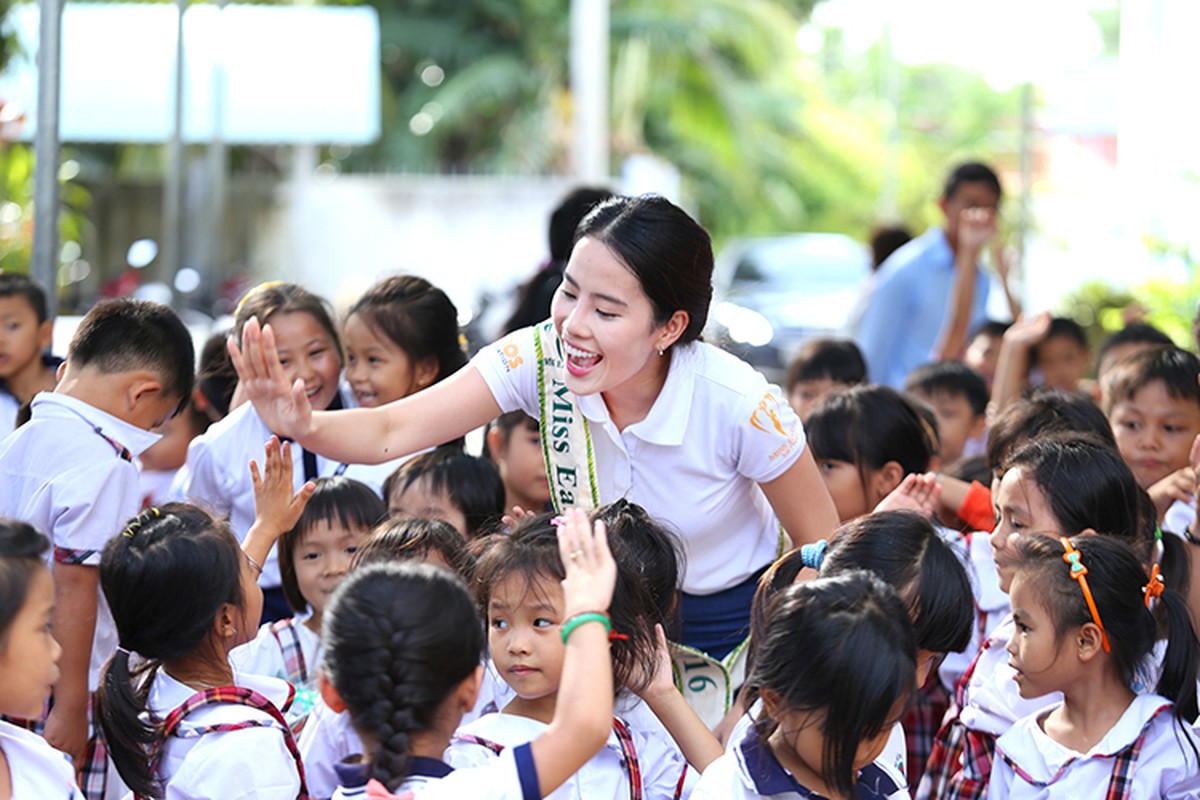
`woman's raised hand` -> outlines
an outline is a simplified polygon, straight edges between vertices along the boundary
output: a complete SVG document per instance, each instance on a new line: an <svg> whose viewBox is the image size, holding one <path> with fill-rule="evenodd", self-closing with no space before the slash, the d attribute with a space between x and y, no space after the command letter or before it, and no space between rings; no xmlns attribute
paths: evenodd
<svg viewBox="0 0 1200 800"><path fill-rule="evenodd" d="M300 440L311 431L312 423L312 409L301 378L289 385L277 352L271 325L261 326L255 317L245 323L242 333L242 344L240 348L232 335L227 341L227 348L239 378L240 385L267 427L278 435Z"/></svg>

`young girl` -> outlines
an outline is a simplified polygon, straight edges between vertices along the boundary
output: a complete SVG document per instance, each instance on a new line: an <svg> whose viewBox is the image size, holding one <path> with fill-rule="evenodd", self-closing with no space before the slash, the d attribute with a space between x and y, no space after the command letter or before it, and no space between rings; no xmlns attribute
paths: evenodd
<svg viewBox="0 0 1200 800"><path fill-rule="evenodd" d="M507 514L517 507L535 513L547 510L551 502L550 491L543 460L541 435L537 420L519 410L500 415L487 427L484 455L496 464L505 489L504 507Z"/></svg>
<svg viewBox="0 0 1200 800"><path fill-rule="evenodd" d="M1115 449L1094 438L1071 434L1058 434L1040 438L1021 447L1001 466L1003 476L994 497L997 522L991 540L999 590L1008 594L1012 579L1012 544L1020 534L1037 533L1060 535L1100 532L1144 542L1141 493L1132 474ZM935 739L933 751L916 796L924 798L979 798L985 791L992 764L995 740L1019 718L1057 703L1057 697L1019 697L1004 649L1016 631L1012 615L1006 615L989 635L956 686L955 703Z"/></svg>
<svg viewBox="0 0 1200 800"><path fill-rule="evenodd" d="M330 308L325 300L292 283L267 283L251 289L242 300L236 313L233 337L240 338L249 319L271 320L280 349L281 369L287 380L303 384L305 397L314 409L342 409L345 400L339 392L342 358L340 341ZM237 538L243 539L254 520L254 492L245 464L261 453L262 443L278 431L265 422L248 402L236 408L190 443L185 468L187 474L181 485L181 497L227 517ZM264 621L273 621L291 616L281 586L278 559L273 548L267 556L259 582L264 594ZM294 486L297 490L304 482L335 473L342 466L294 443L289 444L294 464Z"/></svg>
<svg viewBox="0 0 1200 800"><path fill-rule="evenodd" d="M228 659L229 651L253 637L261 611L261 592L256 582L263 558L282 532L294 526L312 487L292 495L290 461L273 438L267 448L266 470L261 479L256 466L250 467L260 513L240 549L229 527L195 506L172 504L145 510L109 541L102 555L100 581L115 621L120 645L105 667L96 702L110 757L125 782L139 797L296 798L306 796L303 773L295 743L284 717L293 693L287 682L272 678L234 674Z"/></svg>
<svg viewBox="0 0 1200 800"><path fill-rule="evenodd" d="M815 407L806 426L809 444L842 523L870 512L910 474L925 473L936 451L936 431L926 422L913 402L886 385L855 386L826 396Z"/></svg>
<svg viewBox="0 0 1200 800"><path fill-rule="evenodd" d="M455 446L447 445L417 457L401 465L384 483L383 494L389 515L394 518L412 517L441 520L451 525L470 541L491 532L500 521L504 508L504 487L496 467L488 461L465 453Z"/></svg>
<svg viewBox="0 0 1200 800"><path fill-rule="evenodd" d="M873 761L881 754L915 687L915 638L906 608L894 590L868 572L850 572L834 578L823 578L789 587L774 598L762 639L756 644L754 661L747 683L762 699L763 713L735 747L708 767L692 794L693 800L772 797L907 797L907 790L895 784ZM885 794L866 794L867 786L877 790L885 786L895 788Z"/></svg>
<svg viewBox="0 0 1200 800"><path fill-rule="evenodd" d="M59 674L57 663L62 650L52 635L50 626L55 599L53 581L44 560L50 541L25 523L0 519L0 676L0 714L25 719L39 719ZM69 756L51 747L39 735L0 719L0 800L31 798L65 798L82 800Z"/></svg>
<svg viewBox="0 0 1200 800"><path fill-rule="evenodd" d="M1196 681L1200 652L1183 599L1162 585L1156 570L1148 580L1141 560L1125 543L1103 536L1050 537L1032 536L1020 538L1013 548L1011 595L1016 632L1006 647L1021 697L1030 698L1061 692L1061 700L1049 710L1027 715L999 738L987 797L1002 800L1010 797L1069 798L1101 795L1108 798L1195 798L1200 796L1200 740L1190 726L1197 714ZM1166 608L1167 644L1160 675L1152 693L1139 693L1136 686L1145 680L1143 669L1155 648L1157 624L1149 608L1157 602Z"/></svg>
<svg viewBox="0 0 1200 800"><path fill-rule="evenodd" d="M464 710L473 706L481 674L478 656L484 640L477 611L466 588L449 573L429 565L373 565L355 573L338 592L327 615L327 646L321 690L332 709L347 709L368 748L366 764L342 766L343 786L334 797L390 797L389 791L411 790L418 798L473 798L501 800L548 796L574 774L603 744L611 726L613 686L607 638L610 623L604 611L609 605L617 575L602 523L591 532L584 512L573 509L560 529L558 544L566 578L561 583L563 624L546 632L563 640L561 663L563 697L554 710L553 722L533 741L506 748L492 763L480 768L454 770L440 759Z"/></svg>
<svg viewBox="0 0 1200 800"><path fill-rule="evenodd" d="M837 527L836 514L805 444L804 430L781 392L745 363L699 340L711 302L713 261L710 235L680 208L660 197L617 197L596 207L581 224L549 321L514 333L485 349L451 379L381 408L322 415L279 367L273 333L253 322L230 348L248 396L274 428L323 453L348 461L377 462L429 447L481 426L500 414L519 409L540 419L547 473L556 506L597 505L625 497L684 536L687 565L682 577L680 641L722 659L743 641L756 577L788 543L780 528L797 544L828 536Z"/></svg>
<svg viewBox="0 0 1200 800"><path fill-rule="evenodd" d="M558 628L566 618L561 584L565 566L558 553L553 520L548 513L523 519L510 536L496 537L477 564L475 582L480 608L486 611L488 626L488 650L497 672L516 695L499 713L487 714L460 729L446 754L447 761L458 768L490 764L498 753L538 737L552 721L560 694L564 650ZM554 797L621 797L674 798L684 765L675 748L640 730L631 730L623 719L613 718L609 742ZM608 538L619 567L611 611L614 631L621 636L612 643L616 684L638 690L655 668L656 641L647 610L653 607L643 582L629 567L619 539Z"/></svg>
<svg viewBox="0 0 1200 800"><path fill-rule="evenodd" d="M364 483L344 477L318 478L313 493L297 524L279 539L279 560L283 591L294 616L261 626L254 640L235 649L229 657L239 672L285 679L296 689L296 696L288 715L289 721L297 731L312 707L316 689L316 668L320 661L320 632L324 609L330 596L348 573L352 558L372 528L386 513L382 499Z"/></svg>

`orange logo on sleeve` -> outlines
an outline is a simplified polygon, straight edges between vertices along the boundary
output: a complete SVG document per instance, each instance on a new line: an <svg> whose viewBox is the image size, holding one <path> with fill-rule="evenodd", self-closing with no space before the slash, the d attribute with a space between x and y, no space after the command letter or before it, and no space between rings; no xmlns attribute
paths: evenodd
<svg viewBox="0 0 1200 800"><path fill-rule="evenodd" d="M519 354L519 349L516 344L510 342L501 349L510 369L515 369L523 363L523 359Z"/></svg>
<svg viewBox="0 0 1200 800"><path fill-rule="evenodd" d="M760 402L750 418L750 425L766 433L771 433L772 429L781 435L785 436L789 435L784 429L779 418L780 403L771 393L767 393ZM767 427L768 422L771 427Z"/></svg>

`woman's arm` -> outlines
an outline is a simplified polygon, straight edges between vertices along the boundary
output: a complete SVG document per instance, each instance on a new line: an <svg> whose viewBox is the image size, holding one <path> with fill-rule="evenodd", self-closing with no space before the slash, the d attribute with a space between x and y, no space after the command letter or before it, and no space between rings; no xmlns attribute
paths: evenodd
<svg viewBox="0 0 1200 800"><path fill-rule="evenodd" d="M805 447L798 460L780 476L770 481L759 484L791 540L790 549L825 538L830 538L839 526L836 508L815 463L809 448Z"/></svg>
<svg viewBox="0 0 1200 800"><path fill-rule="evenodd" d="M479 371L469 366L421 392L374 409L355 409L332 412L313 412L301 381L289 385L280 363L270 325L262 327L252 318L243 328L241 349L231 337L227 346L245 392L269 430L296 440L309 450L340 462L369 464L380 463L457 438L498 416L501 411Z"/></svg>

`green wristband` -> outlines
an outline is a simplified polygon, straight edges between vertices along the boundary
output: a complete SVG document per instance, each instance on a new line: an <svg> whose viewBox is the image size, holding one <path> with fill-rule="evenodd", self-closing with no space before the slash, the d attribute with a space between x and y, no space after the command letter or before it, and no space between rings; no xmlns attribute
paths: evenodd
<svg viewBox="0 0 1200 800"><path fill-rule="evenodd" d="M590 622L600 622L605 628L607 633L611 633L612 627L610 618L607 614L600 612L585 612L573 616L563 623L561 627L561 635L563 643L566 644L571 633L578 627L583 624Z"/></svg>

